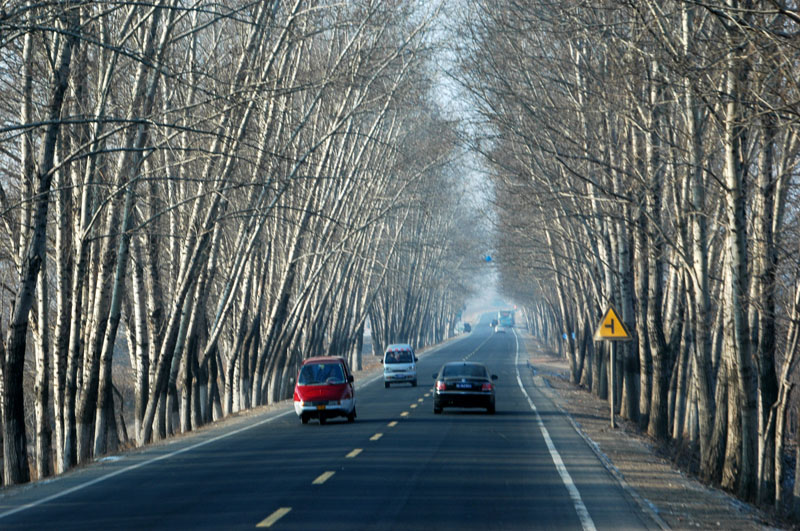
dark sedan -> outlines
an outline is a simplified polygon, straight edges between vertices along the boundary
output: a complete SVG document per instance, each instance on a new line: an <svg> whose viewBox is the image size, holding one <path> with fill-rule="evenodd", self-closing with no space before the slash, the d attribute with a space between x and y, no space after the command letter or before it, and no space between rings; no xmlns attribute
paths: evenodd
<svg viewBox="0 0 800 531"><path fill-rule="evenodd" d="M497 379L497 375L490 375L486 366L480 363L462 361L445 364L433 377L436 381L434 396L434 413L440 414L444 407L485 408L489 414L495 413L495 387L492 381Z"/></svg>

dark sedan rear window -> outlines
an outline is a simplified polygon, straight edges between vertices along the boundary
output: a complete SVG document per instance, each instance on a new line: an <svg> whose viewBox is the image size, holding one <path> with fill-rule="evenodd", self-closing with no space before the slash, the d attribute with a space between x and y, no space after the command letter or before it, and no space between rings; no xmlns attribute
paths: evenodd
<svg viewBox="0 0 800 531"><path fill-rule="evenodd" d="M484 367L477 365L456 365L452 366L445 366L443 373L444 377L472 377L487 378L487 373Z"/></svg>

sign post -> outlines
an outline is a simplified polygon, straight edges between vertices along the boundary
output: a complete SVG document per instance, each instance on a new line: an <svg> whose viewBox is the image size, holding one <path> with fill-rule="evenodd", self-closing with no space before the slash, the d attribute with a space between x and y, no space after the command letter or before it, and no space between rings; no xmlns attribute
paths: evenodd
<svg viewBox="0 0 800 531"><path fill-rule="evenodd" d="M611 342L610 363L610 388L609 392L610 404L610 425L612 429L616 429L615 422L615 394L616 390L615 383L615 374L616 352L616 342Z"/></svg>
<svg viewBox="0 0 800 531"><path fill-rule="evenodd" d="M618 312L610 304L595 332L594 339L597 341L611 341L609 385L610 412L611 428L615 428L615 373L616 341L630 341L632 337L623 322L618 316Z"/></svg>

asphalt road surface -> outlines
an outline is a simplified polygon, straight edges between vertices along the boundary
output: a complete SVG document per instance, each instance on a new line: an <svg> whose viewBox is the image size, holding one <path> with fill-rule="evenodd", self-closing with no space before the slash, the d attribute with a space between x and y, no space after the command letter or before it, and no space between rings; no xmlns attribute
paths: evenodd
<svg viewBox="0 0 800 531"><path fill-rule="evenodd" d="M419 386L397 385L385 390L381 376L357 382L357 421L349 425L345 419L301 425L290 404L274 412L249 416L177 441L100 462L52 481L6 491L0 499L0 529L252 529L258 527L285 530L423 529L427 530L472 529L656 529L656 525L610 474L558 410L535 386L515 332L492 334L487 321L474 327L472 333L421 356L418 369ZM443 414L434 416L431 392L433 375L444 362L463 359L483 362L496 375L496 415L487 415L483 410L445 409Z"/></svg>

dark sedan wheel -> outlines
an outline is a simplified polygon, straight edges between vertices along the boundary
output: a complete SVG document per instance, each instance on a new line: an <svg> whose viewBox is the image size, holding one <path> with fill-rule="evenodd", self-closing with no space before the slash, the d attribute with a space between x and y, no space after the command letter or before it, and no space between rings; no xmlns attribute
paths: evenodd
<svg viewBox="0 0 800 531"><path fill-rule="evenodd" d="M411 383L412 387L417 387L417 380L415 379L414 381L413 379Z"/></svg>
<svg viewBox="0 0 800 531"><path fill-rule="evenodd" d="M490 414L494 414L495 412L495 405L493 404L488 407L487 408L487 413Z"/></svg>

